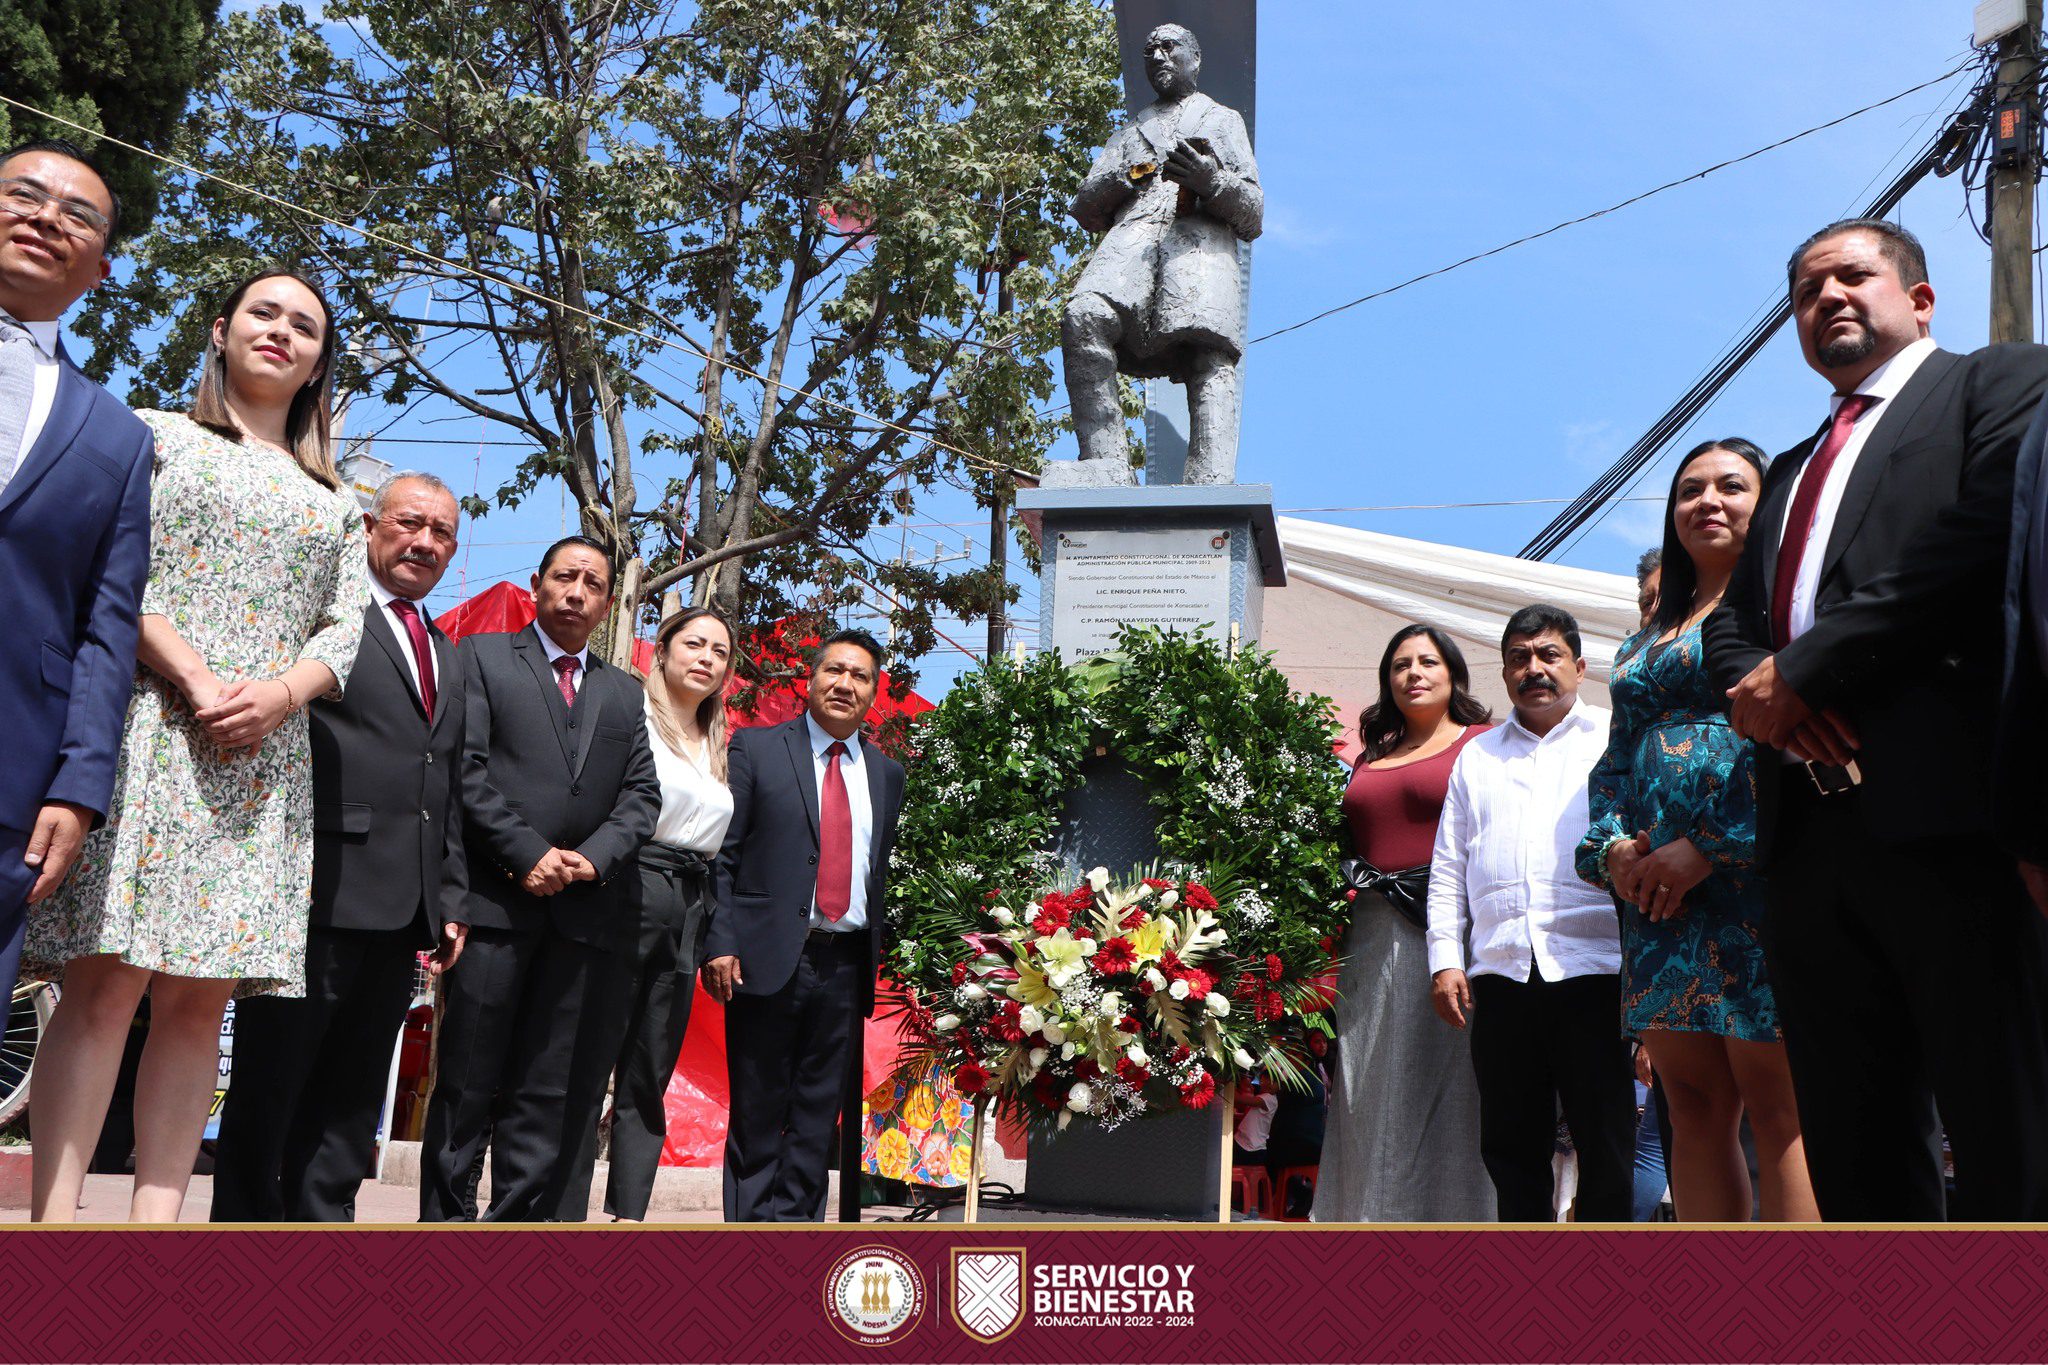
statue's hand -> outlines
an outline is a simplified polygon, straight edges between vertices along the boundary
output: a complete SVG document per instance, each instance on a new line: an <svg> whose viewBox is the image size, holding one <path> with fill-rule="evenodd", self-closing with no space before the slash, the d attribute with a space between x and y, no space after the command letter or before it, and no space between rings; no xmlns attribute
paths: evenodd
<svg viewBox="0 0 2048 1365"><path fill-rule="evenodd" d="M1183 140L1166 156L1161 173L1169 180L1204 198L1212 196L1221 188L1222 168L1220 161L1204 147L1193 146L1189 140Z"/></svg>

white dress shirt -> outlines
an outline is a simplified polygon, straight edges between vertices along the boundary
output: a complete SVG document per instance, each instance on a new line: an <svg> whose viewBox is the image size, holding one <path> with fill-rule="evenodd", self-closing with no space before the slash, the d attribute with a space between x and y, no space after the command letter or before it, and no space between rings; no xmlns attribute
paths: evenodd
<svg viewBox="0 0 2048 1365"><path fill-rule="evenodd" d="M1582 881L1575 872L1575 852L1589 825L1587 777L1607 746L1610 713L1579 698L1569 713L1540 739L1513 717L1467 742L1454 763L1433 852L1429 881L1427 942L1430 972L1459 968L1471 975L1496 974L1518 982L1529 981L1532 959L1546 981L1620 971L1618 920L1609 894Z"/></svg>
<svg viewBox="0 0 2048 1365"><path fill-rule="evenodd" d="M366 571L371 593L386 628L399 645L399 655L411 680L417 697L424 697L411 635L399 615L392 608L392 603L402 599L382 584L375 575ZM429 631L428 668L438 689L438 662L432 648L432 637ZM414 609L419 612L423 628L429 623L422 604L413 601Z"/></svg>
<svg viewBox="0 0 2048 1365"><path fill-rule="evenodd" d="M35 356L30 407L22 433L20 446L12 461L0 460L0 468L7 470L0 478L0 491L4 489L28 452L34 448L53 408L61 371L57 353L60 324L56 320L20 322L34 344Z"/></svg>
<svg viewBox="0 0 2048 1365"><path fill-rule="evenodd" d="M871 863L872 811L863 746L859 733L844 741L848 751L838 760L849 803L851 828L850 893L847 912L835 923L826 919L817 909L814 896L810 919L811 928L841 931L861 930L867 928L867 875ZM822 827L823 789L827 750L836 741L807 711L805 721L813 755L813 774L820 805Z"/></svg>
<svg viewBox="0 0 2048 1365"><path fill-rule="evenodd" d="M1931 338L1922 337L1912 343L1871 372L1854 392L1877 399L1857 417L1823 484L1815 508L1815 517L1793 588L1788 619L1789 636L1796 639L1814 624L1814 604L1828 546L1846 486L1869 435L1890 409L1890 404L1937 346ZM1796 478L1779 527L1781 550L1798 484ZM1844 396L1830 395L1830 420L1839 410Z"/></svg>
<svg viewBox="0 0 2048 1365"><path fill-rule="evenodd" d="M564 657L574 657L579 665L572 675L572 687L579 695L588 669L588 654L587 647L574 652L573 656L550 638L544 628L536 621L533 627L544 647L550 668L554 670L555 660Z"/></svg>
<svg viewBox="0 0 2048 1365"><path fill-rule="evenodd" d="M734 801L729 788L710 771L707 752L702 762L672 749L657 729L651 700L646 709L646 725L661 789L661 805L652 839L669 847L710 855L718 853L734 809Z"/></svg>

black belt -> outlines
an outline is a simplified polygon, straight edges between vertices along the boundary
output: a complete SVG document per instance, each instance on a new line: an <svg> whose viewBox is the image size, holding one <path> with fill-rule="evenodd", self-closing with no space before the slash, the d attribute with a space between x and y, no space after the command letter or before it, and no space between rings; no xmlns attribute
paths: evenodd
<svg viewBox="0 0 2048 1365"><path fill-rule="evenodd" d="M865 928L849 930L836 930L812 926L807 932L804 942L804 947L843 952L852 952L857 946L864 952L870 932Z"/></svg>
<svg viewBox="0 0 2048 1365"><path fill-rule="evenodd" d="M1340 867L1346 886L1355 891L1376 893L1382 896L1405 918L1419 928L1426 928L1426 909L1429 869L1427 864L1392 872L1382 871L1359 856L1343 859Z"/></svg>

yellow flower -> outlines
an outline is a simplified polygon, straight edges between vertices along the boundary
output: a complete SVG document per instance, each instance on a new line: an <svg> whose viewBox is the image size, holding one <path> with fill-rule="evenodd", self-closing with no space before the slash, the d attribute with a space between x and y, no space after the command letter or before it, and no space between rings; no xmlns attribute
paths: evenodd
<svg viewBox="0 0 2048 1365"><path fill-rule="evenodd" d="M950 1156L950 1167L952 1175L963 1180L971 1173L971 1147L966 1144L954 1144Z"/></svg>
<svg viewBox="0 0 2048 1365"><path fill-rule="evenodd" d="M1015 962L1020 979L1008 989L1010 996L1023 1004L1034 1006L1042 1012L1058 1011L1059 997L1049 984L1044 974L1027 960L1021 957Z"/></svg>
<svg viewBox="0 0 2048 1365"><path fill-rule="evenodd" d="M940 1125L949 1130L956 1130L962 1125L964 1106L961 1099L956 1093L947 1096L941 1108Z"/></svg>
<svg viewBox="0 0 2048 1365"><path fill-rule="evenodd" d="M895 1128L890 1128L883 1131L877 1140L875 1157L877 1170L884 1177L897 1180L903 1179L910 1167L912 1155L910 1144L902 1130Z"/></svg>
<svg viewBox="0 0 2048 1365"><path fill-rule="evenodd" d="M937 1113L937 1103L930 1088L920 1084L912 1087L905 1095L900 1106L901 1120L906 1127L922 1131L930 1128Z"/></svg>
<svg viewBox="0 0 2048 1365"><path fill-rule="evenodd" d="M1163 920L1155 917L1147 920L1142 926L1129 935L1136 956L1140 962L1151 962L1159 960L1165 951L1165 926Z"/></svg>

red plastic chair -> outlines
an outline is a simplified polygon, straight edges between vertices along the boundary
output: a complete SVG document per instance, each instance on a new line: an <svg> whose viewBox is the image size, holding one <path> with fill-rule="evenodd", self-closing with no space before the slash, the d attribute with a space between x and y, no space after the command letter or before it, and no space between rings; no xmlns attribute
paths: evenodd
<svg viewBox="0 0 2048 1365"><path fill-rule="evenodd" d="M1233 1167L1231 1179L1234 1200L1240 1212L1249 1217L1261 1216L1269 1206L1272 1198L1272 1182L1266 1170L1260 1166L1237 1165Z"/></svg>
<svg viewBox="0 0 2048 1365"><path fill-rule="evenodd" d="M1315 1165L1297 1165L1280 1168L1275 1179L1270 1182L1266 1218L1276 1221L1307 1221L1301 1218L1288 1219L1285 1212L1291 1182L1304 1179L1308 1184L1312 1200L1317 1181L1319 1167Z"/></svg>

